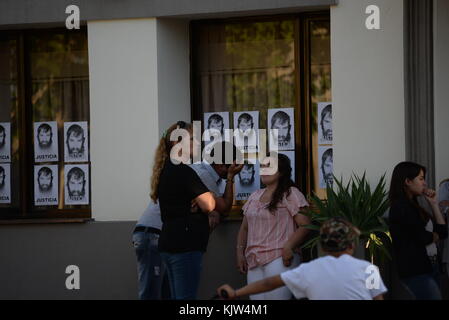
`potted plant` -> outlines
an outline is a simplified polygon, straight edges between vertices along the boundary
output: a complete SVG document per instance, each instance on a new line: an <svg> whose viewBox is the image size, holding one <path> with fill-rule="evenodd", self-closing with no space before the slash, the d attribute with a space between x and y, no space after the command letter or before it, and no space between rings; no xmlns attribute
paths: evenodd
<svg viewBox="0 0 449 320"><path fill-rule="evenodd" d="M380 179L373 191L372 191L364 173L361 178L354 173L345 186L343 179L337 179L334 175L334 182L335 188L328 186L326 190L327 195L327 199L323 200L314 194L310 197L311 206L301 213L307 215L311 220L311 224L304 227L313 230L318 231L323 222L333 217L340 217L345 219L350 222L360 230L359 244L366 248L369 258L372 262L376 261L383 262L385 257L391 259L389 252L389 246L391 243L391 238L388 231L388 227L383 217L389 206L385 186L385 173ZM301 247L306 248L315 247L319 242L319 235L316 231L314 235Z"/></svg>

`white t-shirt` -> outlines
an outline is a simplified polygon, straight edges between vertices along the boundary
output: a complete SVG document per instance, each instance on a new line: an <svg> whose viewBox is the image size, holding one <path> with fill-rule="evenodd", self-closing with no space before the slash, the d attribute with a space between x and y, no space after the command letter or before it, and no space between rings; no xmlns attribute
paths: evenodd
<svg viewBox="0 0 449 320"><path fill-rule="evenodd" d="M319 258L308 263L304 263L292 270L282 273L281 277L283 281L297 299L303 298L307 298L311 300L371 300L375 297L386 292L387 290L381 278L377 267L366 261L357 259L349 255L345 254L337 258L329 255Z"/></svg>

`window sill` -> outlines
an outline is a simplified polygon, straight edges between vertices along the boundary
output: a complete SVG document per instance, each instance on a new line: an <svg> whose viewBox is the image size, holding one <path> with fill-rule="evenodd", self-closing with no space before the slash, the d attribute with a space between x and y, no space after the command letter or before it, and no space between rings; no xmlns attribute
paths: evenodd
<svg viewBox="0 0 449 320"><path fill-rule="evenodd" d="M18 219L4 220L0 220L0 225L17 225L38 224L56 224L77 223L84 223L96 221L94 219L90 218L83 218L61 219L51 219L47 218L45 219Z"/></svg>

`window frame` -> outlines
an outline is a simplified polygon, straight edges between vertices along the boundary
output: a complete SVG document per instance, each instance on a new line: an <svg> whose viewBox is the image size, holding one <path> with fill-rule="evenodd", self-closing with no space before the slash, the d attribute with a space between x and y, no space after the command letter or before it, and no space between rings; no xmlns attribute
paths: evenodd
<svg viewBox="0 0 449 320"><path fill-rule="evenodd" d="M89 203L88 208L79 208L61 209L49 207L45 210L33 210L34 204L34 199L32 198L34 185L34 166L33 125L33 108L31 99L32 93L32 87L31 64L29 42L31 36L41 35L78 33L84 33L87 41L87 26L82 26L78 30L69 30L65 28L52 28L17 30L4 30L0 31L1 37L5 39L11 38L17 40L17 83L18 109L19 155L19 160L17 164L19 167L19 201L18 208L4 207L0 207L0 224L29 223L39 223L84 222L92 219L92 201L91 178L89 178ZM57 162L58 169L65 164L63 158ZM89 157L89 177L91 177L91 161ZM90 131L90 111L89 113L88 127Z"/></svg>
<svg viewBox="0 0 449 320"><path fill-rule="evenodd" d="M295 148L295 156L296 162L295 167L296 181L301 190L306 194L311 194L314 189L314 177L312 131L313 125L312 112L311 71L310 64L311 49L310 43L311 39L309 26L311 21L330 21L330 10L313 12L303 12L295 14L286 14L219 19L203 20L195 20L190 22L190 53L191 115L192 121L202 121L203 115L200 91L199 73L197 73L198 67L195 60L199 48L198 41L195 35L195 29L203 25L229 23L279 21L292 18L295 22L294 44L295 48L295 67L297 76L295 78L295 107L296 111ZM240 211L241 205L235 205L230 213Z"/></svg>

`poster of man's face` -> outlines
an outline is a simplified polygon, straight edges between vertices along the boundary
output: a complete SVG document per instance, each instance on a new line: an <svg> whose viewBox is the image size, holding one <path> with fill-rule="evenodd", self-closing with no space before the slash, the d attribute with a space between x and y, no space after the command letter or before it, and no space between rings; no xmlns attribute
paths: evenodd
<svg viewBox="0 0 449 320"><path fill-rule="evenodd" d="M290 160L290 162L292 170L291 179L295 182L296 182L295 167L295 151L280 151L279 154L283 154L287 156Z"/></svg>
<svg viewBox="0 0 449 320"><path fill-rule="evenodd" d="M318 147L319 159L319 174L320 188L326 189L328 184L331 188L333 184L333 147Z"/></svg>
<svg viewBox="0 0 449 320"><path fill-rule="evenodd" d="M11 162L11 136L10 123L6 122L0 122L0 163L9 162Z"/></svg>
<svg viewBox="0 0 449 320"><path fill-rule="evenodd" d="M35 162L49 162L58 161L58 135L57 124L56 120L51 122L34 122L34 142L35 158Z"/></svg>
<svg viewBox="0 0 449 320"><path fill-rule="evenodd" d="M254 163L245 163L242 169L235 177L236 196L236 200L247 200L251 194L260 188L260 171L259 167L260 167L258 162Z"/></svg>
<svg viewBox="0 0 449 320"><path fill-rule="evenodd" d="M259 111L247 111L245 112L234 112L234 132L235 146L241 151L246 153L257 152L258 150L258 140L259 118Z"/></svg>
<svg viewBox="0 0 449 320"><path fill-rule="evenodd" d="M295 148L294 121L294 108L282 108L280 109L268 109L268 122L267 127L269 130L269 139L270 151L275 151L277 146L277 150L292 150ZM277 136L276 133L276 129L277 131Z"/></svg>
<svg viewBox="0 0 449 320"><path fill-rule="evenodd" d="M332 117L332 103L318 103L318 130L319 144L332 144L333 140Z"/></svg>
<svg viewBox="0 0 449 320"><path fill-rule="evenodd" d="M0 204L10 204L11 202L11 190L10 181L11 183L10 174L10 164L4 164L0 163Z"/></svg>
<svg viewBox="0 0 449 320"><path fill-rule="evenodd" d="M64 170L64 182L65 186L64 190L65 198L65 205L89 205L89 167L86 163L85 165L65 165Z"/></svg>
<svg viewBox="0 0 449 320"><path fill-rule="evenodd" d="M88 161L88 135L87 122L65 122L64 125L64 162L81 162Z"/></svg>
<svg viewBox="0 0 449 320"><path fill-rule="evenodd" d="M203 140L206 146L214 142L219 141L230 141L229 133L228 135L224 130L229 129L229 112L215 112L213 113L204 113L204 127Z"/></svg>
<svg viewBox="0 0 449 320"><path fill-rule="evenodd" d="M34 183L35 205L39 206L58 205L58 165L35 165L34 168Z"/></svg>

